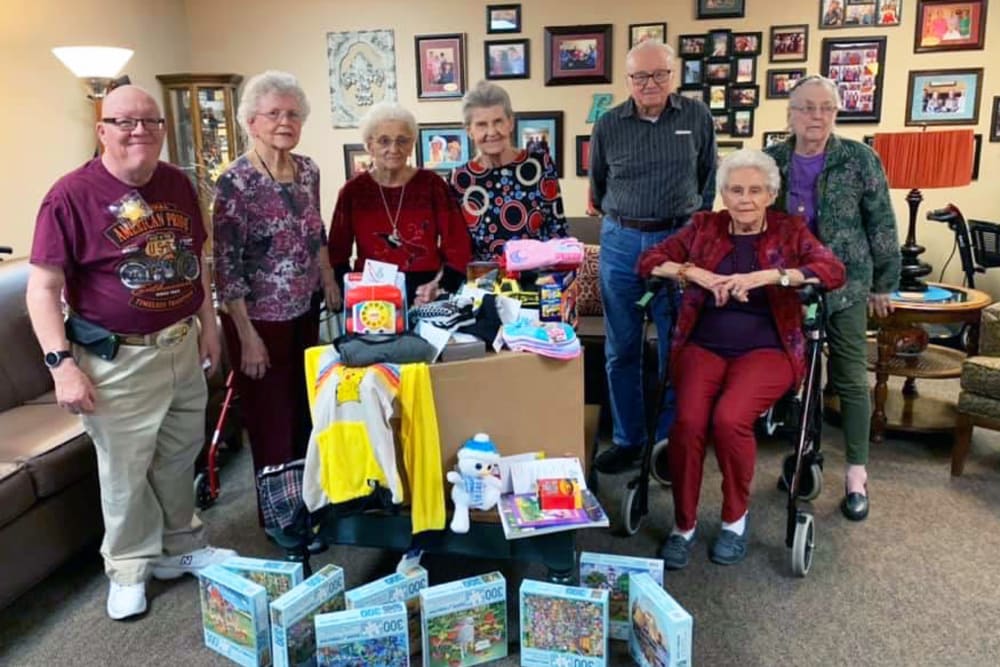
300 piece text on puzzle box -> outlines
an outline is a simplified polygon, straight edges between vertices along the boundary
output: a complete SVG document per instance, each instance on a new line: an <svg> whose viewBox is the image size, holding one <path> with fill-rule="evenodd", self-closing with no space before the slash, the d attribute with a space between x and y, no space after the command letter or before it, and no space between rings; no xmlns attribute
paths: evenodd
<svg viewBox="0 0 1000 667"><path fill-rule="evenodd" d="M668 593L647 574L640 573L629 576L629 606L632 626L629 647L631 656L640 667L689 667L691 662L693 619Z"/></svg>
<svg viewBox="0 0 1000 667"><path fill-rule="evenodd" d="M608 590L561 585L525 579L520 588L520 641L521 665L525 667L547 667L564 664L575 667L608 667Z"/></svg>
<svg viewBox="0 0 1000 667"><path fill-rule="evenodd" d="M345 609L344 587L344 574L342 568L329 564L270 604L271 633L274 667L296 667L315 664L316 647L314 618L317 614L330 613Z"/></svg>
<svg viewBox="0 0 1000 667"><path fill-rule="evenodd" d="M421 650L420 600L419 591L428 587L428 573L423 567L417 566L401 573L397 572L346 592L346 606L350 609L387 604L391 602L403 602L407 607L410 650L412 656Z"/></svg>
<svg viewBox="0 0 1000 667"><path fill-rule="evenodd" d="M423 644L422 667L465 667L489 662L507 656L507 629L506 584L504 577L497 571L476 577L455 581L425 589L420 592Z"/></svg>
<svg viewBox="0 0 1000 667"><path fill-rule="evenodd" d="M628 640L630 628L629 607L629 575L643 572L649 574L662 587L664 575L664 566L662 560L589 552L582 552L580 556L580 584L586 587L607 589L609 593L609 601L610 635L612 639Z"/></svg>
<svg viewBox="0 0 1000 667"><path fill-rule="evenodd" d="M265 667L271 664L268 613L268 597L264 587L246 579L219 565L212 565L198 572L204 641L207 647L244 667Z"/></svg>
<svg viewBox="0 0 1000 667"><path fill-rule="evenodd" d="M406 667L410 665L405 606L398 601L387 605L348 610L329 614L320 614L315 617L316 647L316 660L318 667L353 667L357 665L388 667Z"/></svg>

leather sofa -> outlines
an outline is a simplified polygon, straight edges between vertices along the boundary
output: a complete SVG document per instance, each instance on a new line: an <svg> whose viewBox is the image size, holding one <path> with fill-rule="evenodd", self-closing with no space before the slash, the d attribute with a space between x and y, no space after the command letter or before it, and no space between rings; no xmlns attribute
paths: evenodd
<svg viewBox="0 0 1000 667"><path fill-rule="evenodd" d="M30 264L25 259L0 262L0 371L0 574L0 609L42 580L74 555L87 548L96 550L103 531L94 445L84 431L79 419L56 405L52 378L42 360L42 353L31 328L24 299ZM206 432L206 443L215 425L224 390L224 374L217 374L210 382L210 394ZM237 407L226 420L226 439L238 441L241 430Z"/></svg>

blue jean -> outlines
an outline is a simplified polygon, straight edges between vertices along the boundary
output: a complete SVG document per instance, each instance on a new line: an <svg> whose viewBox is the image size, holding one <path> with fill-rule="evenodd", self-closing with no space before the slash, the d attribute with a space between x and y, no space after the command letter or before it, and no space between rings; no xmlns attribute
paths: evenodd
<svg viewBox="0 0 1000 667"><path fill-rule="evenodd" d="M642 357L643 312L634 306L646 290L644 280L635 272L641 252L664 240L671 232L646 232L623 227L612 218L606 216L603 220L600 239L599 275L604 312L606 368L613 425L613 443L623 447L643 445L647 439ZM664 289L657 294L650 306L650 311L658 333L658 367L661 378L668 362L672 322L668 305L668 290ZM656 432L657 441L666 437L673 420L672 391L667 397L658 421Z"/></svg>

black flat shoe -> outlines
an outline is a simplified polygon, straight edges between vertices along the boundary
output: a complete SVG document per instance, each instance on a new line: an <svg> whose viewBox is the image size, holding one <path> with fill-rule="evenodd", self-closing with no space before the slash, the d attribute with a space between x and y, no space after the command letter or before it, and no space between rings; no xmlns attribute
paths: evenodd
<svg viewBox="0 0 1000 667"><path fill-rule="evenodd" d="M846 493L840 507L842 512L846 518L852 521L862 521L866 519L869 513L869 500L867 495L867 485L865 485L865 494L859 493Z"/></svg>
<svg viewBox="0 0 1000 667"><path fill-rule="evenodd" d="M598 472L605 474L615 474L629 469L635 466L639 461L642 451L642 446L623 447L618 445L612 445L595 458L593 465Z"/></svg>

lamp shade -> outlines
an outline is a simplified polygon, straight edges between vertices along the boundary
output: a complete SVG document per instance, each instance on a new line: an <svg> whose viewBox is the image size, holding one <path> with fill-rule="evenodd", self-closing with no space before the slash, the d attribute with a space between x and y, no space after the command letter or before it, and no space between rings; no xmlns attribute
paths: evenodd
<svg viewBox="0 0 1000 667"><path fill-rule="evenodd" d="M76 76L80 78L88 78L107 79L115 77L122 69L134 53L131 49L115 47L91 46L76 46L72 47L57 47L52 49L53 54Z"/></svg>
<svg viewBox="0 0 1000 667"><path fill-rule="evenodd" d="M947 131L890 133L875 133L874 148L882 160L890 188L915 189L967 186L972 178L974 154L974 132L970 130L953 130Z"/></svg>

